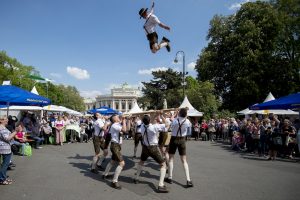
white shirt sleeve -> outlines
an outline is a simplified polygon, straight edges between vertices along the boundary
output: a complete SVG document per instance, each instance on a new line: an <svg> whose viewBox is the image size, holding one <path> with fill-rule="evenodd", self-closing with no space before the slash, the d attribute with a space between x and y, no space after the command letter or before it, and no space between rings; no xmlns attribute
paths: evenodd
<svg viewBox="0 0 300 200"><path fill-rule="evenodd" d="M152 16L153 22L157 23L155 24L160 24L161 23L157 16L153 15Z"/></svg>

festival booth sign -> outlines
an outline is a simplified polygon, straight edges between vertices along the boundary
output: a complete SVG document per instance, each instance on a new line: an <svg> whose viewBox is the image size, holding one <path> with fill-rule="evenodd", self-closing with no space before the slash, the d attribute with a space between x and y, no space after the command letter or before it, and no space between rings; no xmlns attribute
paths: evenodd
<svg viewBox="0 0 300 200"><path fill-rule="evenodd" d="M188 113L187 115L191 117L201 117L204 115L202 114L204 113L200 112L193 107L189 101L187 97L186 95L182 103L179 108L188 108Z"/></svg>

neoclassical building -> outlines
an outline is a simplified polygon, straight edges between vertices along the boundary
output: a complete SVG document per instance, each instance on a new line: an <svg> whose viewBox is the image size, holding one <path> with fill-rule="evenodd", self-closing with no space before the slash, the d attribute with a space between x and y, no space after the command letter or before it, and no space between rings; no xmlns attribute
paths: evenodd
<svg viewBox="0 0 300 200"><path fill-rule="evenodd" d="M95 109L96 107L96 103L95 99L87 98L85 99L84 100L85 108L86 112L88 110Z"/></svg>
<svg viewBox="0 0 300 200"><path fill-rule="evenodd" d="M102 106L106 106L122 112L128 112L132 107L137 100L137 98L141 96L141 93L139 89L134 88L130 87L127 83L125 83L119 88L115 88L111 89L111 94L109 95L100 95L96 97L96 108L98 108Z"/></svg>

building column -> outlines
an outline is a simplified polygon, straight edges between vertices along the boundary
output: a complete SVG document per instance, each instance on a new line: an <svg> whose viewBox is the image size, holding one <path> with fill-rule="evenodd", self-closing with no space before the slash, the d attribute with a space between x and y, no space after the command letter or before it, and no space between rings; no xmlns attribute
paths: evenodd
<svg viewBox="0 0 300 200"><path fill-rule="evenodd" d="M112 109L116 109L115 106L115 100L113 98L112 103Z"/></svg>
<svg viewBox="0 0 300 200"><path fill-rule="evenodd" d="M125 103L125 112L128 112L128 100L126 100Z"/></svg>
<svg viewBox="0 0 300 200"><path fill-rule="evenodd" d="M119 111L123 112L122 111L122 102L123 101L119 100Z"/></svg>

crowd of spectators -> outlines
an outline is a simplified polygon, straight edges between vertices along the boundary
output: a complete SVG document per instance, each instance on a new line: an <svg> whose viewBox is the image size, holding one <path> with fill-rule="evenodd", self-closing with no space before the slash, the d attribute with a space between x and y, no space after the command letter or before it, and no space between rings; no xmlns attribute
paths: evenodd
<svg viewBox="0 0 300 200"><path fill-rule="evenodd" d="M193 136L195 140L210 141L222 141L231 144L231 148L236 151L241 151L257 155L258 156L264 156L271 160L275 160L277 156L284 158L288 158L292 159L295 155L299 155L299 149L297 143L297 134L300 127L300 123L299 119L291 120L287 118L279 118L275 115L270 115L261 119L260 119L255 116L241 120L233 118L223 119L210 119L209 121L203 120L200 124L196 119L193 125Z"/></svg>

